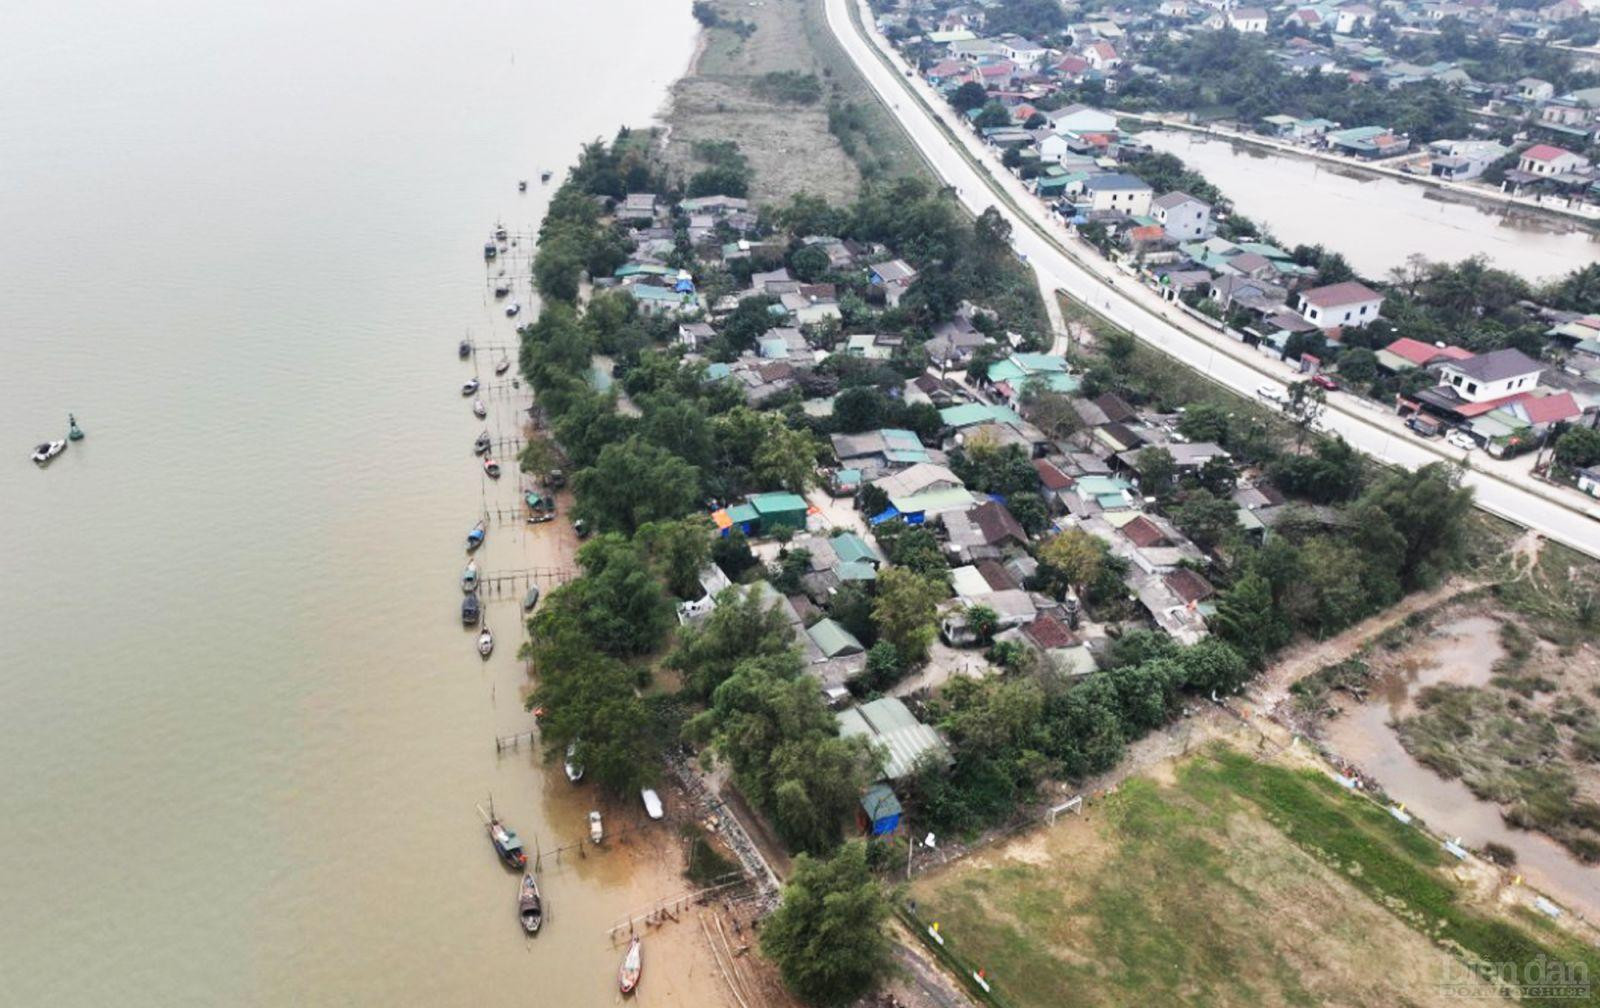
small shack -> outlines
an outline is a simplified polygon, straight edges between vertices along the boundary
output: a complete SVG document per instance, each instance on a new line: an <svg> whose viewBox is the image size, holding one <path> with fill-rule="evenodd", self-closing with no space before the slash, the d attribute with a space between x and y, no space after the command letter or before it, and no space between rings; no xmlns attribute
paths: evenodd
<svg viewBox="0 0 1600 1008"><path fill-rule="evenodd" d="M802 497L791 493L773 492L753 495L748 498L748 504L757 514L757 529L762 534L771 534L781 529L800 530L805 529L808 504Z"/></svg>
<svg viewBox="0 0 1600 1008"><path fill-rule="evenodd" d="M881 836L892 832L898 828L902 814L902 807L892 789L885 783L874 783L867 788L860 801L858 823L861 829L873 836Z"/></svg>

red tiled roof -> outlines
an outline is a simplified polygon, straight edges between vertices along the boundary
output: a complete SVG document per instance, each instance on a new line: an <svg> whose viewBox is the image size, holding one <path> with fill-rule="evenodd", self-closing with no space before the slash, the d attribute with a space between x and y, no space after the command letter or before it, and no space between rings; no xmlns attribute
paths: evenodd
<svg viewBox="0 0 1600 1008"><path fill-rule="evenodd" d="M1022 631L1042 649L1052 649L1073 647L1081 642L1067 626L1053 616L1045 615L1037 617L1033 622L1022 627Z"/></svg>
<svg viewBox="0 0 1600 1008"><path fill-rule="evenodd" d="M1121 531L1123 535L1137 546L1144 548L1165 545L1168 541L1165 533L1146 516L1140 515L1122 527Z"/></svg>
<svg viewBox="0 0 1600 1008"><path fill-rule="evenodd" d="M1016 580L999 562L991 559L978 560L973 566L993 591L1015 590L1021 587Z"/></svg>
<svg viewBox="0 0 1600 1008"><path fill-rule="evenodd" d="M1048 489L1053 491L1065 489L1073 485L1073 479L1060 471L1056 466L1044 459L1037 459L1032 462L1042 484Z"/></svg>
<svg viewBox="0 0 1600 1008"><path fill-rule="evenodd" d="M1053 68L1067 74L1080 74L1090 68L1087 61L1081 57L1069 55L1054 64Z"/></svg>
<svg viewBox="0 0 1600 1008"><path fill-rule="evenodd" d="M1563 420L1577 416L1581 411L1570 392L1561 392L1553 395L1537 396L1525 394L1519 404L1531 423L1542 424Z"/></svg>
<svg viewBox="0 0 1600 1008"><path fill-rule="evenodd" d="M1164 237L1165 233L1164 228L1158 225L1146 225L1133 228L1129 233L1130 240L1137 241L1145 241L1158 240Z"/></svg>
<svg viewBox="0 0 1600 1008"><path fill-rule="evenodd" d="M989 501L972 509L967 514L981 532L986 543L994 545L1004 541L1009 538L1021 543L1027 543L1027 534L1008 510L996 501Z"/></svg>
<svg viewBox="0 0 1600 1008"><path fill-rule="evenodd" d="M1434 359L1441 358L1452 360L1462 360L1474 356L1471 352L1459 347L1451 346L1440 347L1415 339L1403 337L1384 347L1384 351L1398 356L1419 367Z"/></svg>
<svg viewBox="0 0 1600 1008"><path fill-rule="evenodd" d="M1215 595L1215 589L1201 574L1187 568L1178 568L1164 575L1163 580L1169 589L1186 603L1198 602Z"/></svg>
<svg viewBox="0 0 1600 1008"><path fill-rule="evenodd" d="M1547 144L1539 144L1529 148L1522 153L1521 157L1525 159L1532 159L1538 161L1551 161L1571 153L1562 148Z"/></svg>

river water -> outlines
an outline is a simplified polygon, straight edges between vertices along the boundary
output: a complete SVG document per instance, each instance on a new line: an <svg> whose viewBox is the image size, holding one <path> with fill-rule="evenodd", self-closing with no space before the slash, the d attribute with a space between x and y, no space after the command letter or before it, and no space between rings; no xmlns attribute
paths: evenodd
<svg viewBox="0 0 1600 1008"><path fill-rule="evenodd" d="M456 388L474 369L454 352L465 329L484 347L483 374L515 332L487 294L481 245L495 220L528 233L544 212L538 169L565 170L582 142L652 118L694 47L688 0L483 0L470 6L389 1L71 0L6 9L0 65L0 377L0 540L5 546L0 598L0 879L0 1003L56 1006L613 1004L617 958L606 925L658 894L675 836L640 834L583 859L545 860L550 923L535 942L522 939L515 916L516 878L495 863L473 805L492 797L504 818L545 849L580 838L593 796L534 763L527 748L497 757L493 737L531 727L520 710L518 587L488 606L501 646L484 664L458 621L463 535L481 507L512 506L515 481L484 482L469 447L479 429ZM481 561L488 571L540 566L546 587L571 556L559 524L525 530L514 522L493 527ZM71 409L89 435L42 473L25 459L33 443L62 435ZM498 382L487 397L496 436L515 437L521 392ZM658 958L640 993L646 1003L683 993ZM614 830L640 818L632 806L606 810Z"/></svg>
<svg viewBox="0 0 1600 1008"><path fill-rule="evenodd" d="M1594 231L1577 222L1565 221L1488 203L1470 203L1425 186L1365 174L1312 159L1288 156L1179 131L1151 130L1140 134L1154 149L1177 156L1219 188L1243 215L1269 227L1285 245L1320 244L1342 254L1362 274L1379 281L1414 252L1434 261L1456 261L1481 253L1494 265L1534 280L1553 278L1600 259L1600 244Z"/></svg>

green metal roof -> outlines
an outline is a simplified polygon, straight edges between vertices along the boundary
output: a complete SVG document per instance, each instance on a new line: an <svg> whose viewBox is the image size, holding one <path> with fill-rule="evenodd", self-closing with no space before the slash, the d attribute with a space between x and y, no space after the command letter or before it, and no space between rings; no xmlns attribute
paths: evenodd
<svg viewBox="0 0 1600 1008"><path fill-rule="evenodd" d="M980 403L969 403L945 408L940 411L941 420L946 424L955 427L962 427L985 423L1002 421L1011 422L1020 422L1021 418L1015 411L1003 406Z"/></svg>
<svg viewBox="0 0 1600 1008"><path fill-rule="evenodd" d="M930 757L947 765L951 762L950 753L934 729L918 722L900 699L887 697L843 711L837 717L841 736L849 737L861 736L885 748L887 756L882 768L884 777L890 780L903 778L914 771L921 760Z"/></svg>
<svg viewBox="0 0 1600 1008"><path fill-rule="evenodd" d="M758 520L759 515L755 508L748 504L739 504L727 508L726 512L732 523L740 525Z"/></svg>
<svg viewBox="0 0 1600 1008"><path fill-rule="evenodd" d="M852 532L843 532L831 538L829 542L835 553L842 562L869 560L878 560L877 555L867 543L858 535Z"/></svg>
<svg viewBox="0 0 1600 1008"><path fill-rule="evenodd" d="M764 515L796 512L805 512L807 505L803 498L795 494L783 492L771 492L753 495L748 498L748 503L757 513Z"/></svg>
<svg viewBox="0 0 1600 1008"><path fill-rule="evenodd" d="M956 487L929 491L908 496L891 498L891 505L903 514L913 514L931 511L944 511L970 506L974 500L972 494L964 488Z"/></svg>
<svg viewBox="0 0 1600 1008"><path fill-rule="evenodd" d="M831 618L825 618L809 628L807 632L823 653L829 658L858 653L865 650L860 641L840 624Z"/></svg>

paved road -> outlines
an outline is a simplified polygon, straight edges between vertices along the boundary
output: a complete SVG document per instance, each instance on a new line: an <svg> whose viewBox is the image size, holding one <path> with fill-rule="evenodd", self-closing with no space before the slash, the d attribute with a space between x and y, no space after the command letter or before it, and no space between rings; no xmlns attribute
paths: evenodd
<svg viewBox="0 0 1600 1008"><path fill-rule="evenodd" d="M1016 250L1039 272L1043 290L1060 289L1148 343L1180 359L1246 396L1267 383L1282 391L1294 370L1196 322L1069 234L1064 224L1027 190L972 133L956 122L954 112L907 66L876 31L865 34L850 15L851 0L824 0L828 23L847 53L935 170L974 214L995 205L1012 225ZM1480 507L1600 558L1600 531L1599 506L1576 492L1536 482L1528 471L1528 460L1499 461L1475 451L1466 455L1466 482L1475 488ZM1437 460L1463 461L1463 453L1410 434L1390 412L1334 392L1323 420L1357 448L1380 459L1412 468ZM862 17L870 24L870 14L861 3Z"/></svg>

